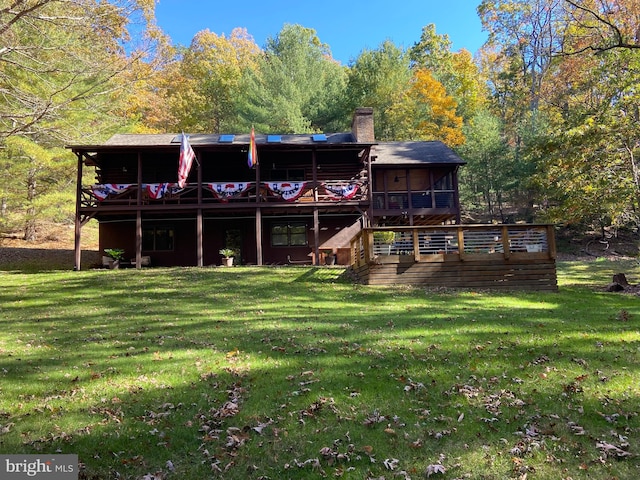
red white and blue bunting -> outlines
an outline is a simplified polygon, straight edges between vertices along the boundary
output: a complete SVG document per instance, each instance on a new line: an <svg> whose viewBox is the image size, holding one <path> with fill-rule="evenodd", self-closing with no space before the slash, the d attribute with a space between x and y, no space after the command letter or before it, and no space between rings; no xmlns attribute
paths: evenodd
<svg viewBox="0 0 640 480"><path fill-rule="evenodd" d="M307 186L307 182L288 182L266 182L265 184L271 193L280 197L287 201L294 201L301 196L304 192Z"/></svg>
<svg viewBox="0 0 640 480"><path fill-rule="evenodd" d="M253 182L225 182L223 183L207 183L206 186L208 188L213 192L215 196L223 201L228 201L228 199L240 196L243 193L253 186Z"/></svg>
<svg viewBox="0 0 640 480"><path fill-rule="evenodd" d="M111 195L118 195L127 191L132 185L130 184L96 184L91 186L92 192L96 199L101 202Z"/></svg>
<svg viewBox="0 0 640 480"><path fill-rule="evenodd" d="M297 200L307 190L308 182L278 181L280 182L265 182L261 183L273 194L289 202ZM211 182L204 184L216 197L225 202L232 198L238 197L254 186L255 182ZM336 201L352 199L360 190L360 184L356 182L323 182L321 185L332 200ZM184 190L176 183L168 182L164 183L142 184L143 188L151 199L160 199L168 195L174 195ZM110 196L117 196L136 186L136 184L95 184L91 188L96 199L101 202Z"/></svg>
<svg viewBox="0 0 640 480"><path fill-rule="evenodd" d="M332 200L344 200L353 198L357 193L360 187L358 183L330 183L326 182L321 184L330 196Z"/></svg>
<svg viewBox="0 0 640 480"><path fill-rule="evenodd" d="M148 184L144 185L148 194L150 198L154 199L158 199L162 198L167 195L172 195L178 193L184 189L179 187L177 183L168 183L160 183Z"/></svg>

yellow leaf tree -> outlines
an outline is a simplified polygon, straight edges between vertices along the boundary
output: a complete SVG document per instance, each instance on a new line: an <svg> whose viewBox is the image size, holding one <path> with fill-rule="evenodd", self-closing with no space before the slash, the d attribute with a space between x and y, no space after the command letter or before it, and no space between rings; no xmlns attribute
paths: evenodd
<svg viewBox="0 0 640 480"><path fill-rule="evenodd" d="M451 147L462 145L465 141L464 135L462 131L463 119L456 114L457 105L455 100L447 94L443 85L435 79L427 69L419 69L415 73L410 86L404 93L398 103L392 107L391 114L394 118L398 129L395 133L398 140L439 140Z"/></svg>

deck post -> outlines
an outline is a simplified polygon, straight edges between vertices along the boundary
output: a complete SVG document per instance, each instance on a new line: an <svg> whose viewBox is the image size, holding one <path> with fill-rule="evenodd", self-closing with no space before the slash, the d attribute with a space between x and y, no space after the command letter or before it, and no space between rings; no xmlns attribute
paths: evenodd
<svg viewBox="0 0 640 480"><path fill-rule="evenodd" d="M196 223L197 245L197 267L204 267L203 254L203 219L202 208L198 208L197 212Z"/></svg>
<svg viewBox="0 0 640 480"><path fill-rule="evenodd" d="M364 258L364 263L367 264L371 263L374 257L373 254L373 231L369 229L365 229L367 230L363 230L363 236Z"/></svg>
<svg viewBox="0 0 640 480"><path fill-rule="evenodd" d="M142 201L142 157L139 151L137 159L137 184L138 186L136 194L136 248L135 257L136 269L142 269L142 213L141 209Z"/></svg>
<svg viewBox="0 0 640 480"><path fill-rule="evenodd" d="M201 164L198 158L198 154L196 154L197 170L197 183L198 187L197 192L197 200L198 206L196 219L197 251L197 267L203 267L204 265L203 219L202 204L203 199L202 194L202 171Z"/></svg>
<svg viewBox="0 0 640 480"><path fill-rule="evenodd" d="M78 160L77 176L76 195L76 209L74 231L74 270L78 272L81 268L81 231L82 225L80 215L83 171L82 164L82 153L76 153Z"/></svg>
<svg viewBox="0 0 640 480"><path fill-rule="evenodd" d="M259 266L263 265L262 239L262 223L261 208L257 206L256 211L255 223L256 231L256 262Z"/></svg>
<svg viewBox="0 0 640 480"><path fill-rule="evenodd" d="M413 229L412 236L413 234L413 245L415 263L420 261L420 250L419 237L419 233L417 229Z"/></svg>
<svg viewBox="0 0 640 480"><path fill-rule="evenodd" d="M461 261L464 261L466 256L465 250L464 239L464 233L461 227L459 225L457 228L458 245L459 253L459 257Z"/></svg>
<svg viewBox="0 0 640 480"><path fill-rule="evenodd" d="M139 207L136 212L136 269L141 269L142 267L142 215Z"/></svg>
<svg viewBox="0 0 640 480"><path fill-rule="evenodd" d="M320 254L319 245L320 231L318 207L314 207L313 211L314 231L314 255L315 259L314 264L319 267L320 264Z"/></svg>
<svg viewBox="0 0 640 480"><path fill-rule="evenodd" d="M502 236L503 254L505 259L509 259L510 257L510 245L508 227L503 225L502 230Z"/></svg>
<svg viewBox="0 0 640 480"><path fill-rule="evenodd" d="M549 258L555 260L557 255L557 250L555 238L555 231L553 225L547 225L547 241Z"/></svg>

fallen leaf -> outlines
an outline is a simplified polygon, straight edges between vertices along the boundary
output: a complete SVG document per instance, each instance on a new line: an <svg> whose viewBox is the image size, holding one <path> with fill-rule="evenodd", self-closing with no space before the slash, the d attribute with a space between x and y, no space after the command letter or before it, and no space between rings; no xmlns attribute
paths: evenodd
<svg viewBox="0 0 640 480"><path fill-rule="evenodd" d="M397 466L399 464L399 460L394 458L390 459L386 459L383 461L383 465L389 470L394 470Z"/></svg>
<svg viewBox="0 0 640 480"><path fill-rule="evenodd" d="M446 469L443 465L439 464L432 464L427 467L426 472L426 476L429 477L432 475L437 474L439 473L444 474L446 473Z"/></svg>

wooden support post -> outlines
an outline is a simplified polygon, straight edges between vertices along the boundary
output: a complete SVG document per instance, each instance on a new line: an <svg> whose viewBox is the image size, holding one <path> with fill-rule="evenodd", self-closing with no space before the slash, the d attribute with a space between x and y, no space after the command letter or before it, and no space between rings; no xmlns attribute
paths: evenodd
<svg viewBox="0 0 640 480"><path fill-rule="evenodd" d="M197 212L196 223L197 247L197 267L204 267L203 254L203 218L202 209L198 208Z"/></svg>
<svg viewBox="0 0 640 480"><path fill-rule="evenodd" d="M367 229L362 230L363 237L364 259L364 264L368 264L372 262L374 258L373 253L373 231Z"/></svg>
<svg viewBox="0 0 640 480"><path fill-rule="evenodd" d="M420 254L419 233L417 229L413 229L413 244L414 256L415 262L419 262L421 258Z"/></svg>
<svg viewBox="0 0 640 480"><path fill-rule="evenodd" d="M255 221L256 233L256 249L257 265L263 265L262 238L262 221L261 210L259 206L256 210L256 217Z"/></svg>
<svg viewBox="0 0 640 480"><path fill-rule="evenodd" d="M204 252L203 229L203 215L201 206L203 201L202 194L202 167L197 155L196 153L197 173L197 200L199 207L197 210L196 224L197 246L196 244L197 252L197 267L204 267Z"/></svg>
<svg viewBox="0 0 640 480"><path fill-rule="evenodd" d="M83 170L82 153L76 153L78 159L77 174L76 197L76 206L74 240L74 270L78 272L81 268L81 228L82 228L80 207L81 209L82 184Z"/></svg>
<svg viewBox="0 0 640 480"><path fill-rule="evenodd" d="M556 259L557 255L557 249L555 237L555 231L553 225L547 225L546 229L548 250L549 258L552 259Z"/></svg>
<svg viewBox="0 0 640 480"><path fill-rule="evenodd" d="M135 259L136 269L142 269L142 236L143 232L142 227L142 213L141 209L143 192L142 189L142 157L141 153L138 153L137 164L137 183L138 187L137 189L136 206L137 204L136 213L136 248Z"/></svg>
<svg viewBox="0 0 640 480"><path fill-rule="evenodd" d="M314 207L313 213L314 225L314 252L315 260L314 265L319 266L320 264L320 251L319 247L320 231L319 217L318 208Z"/></svg>
<svg viewBox="0 0 640 480"><path fill-rule="evenodd" d="M466 255L465 251L464 238L464 233L461 227L457 227L458 244L460 260L462 261L465 260Z"/></svg>
<svg viewBox="0 0 640 480"><path fill-rule="evenodd" d="M135 259L136 265L136 269L142 269L142 215L139 207L136 212L136 255Z"/></svg>
<svg viewBox="0 0 640 480"><path fill-rule="evenodd" d="M510 250L510 245L508 227L503 225L501 235L502 236L503 254L505 259L509 259L511 251Z"/></svg>

